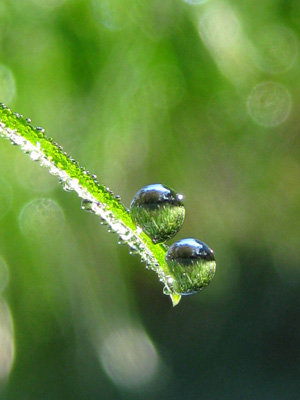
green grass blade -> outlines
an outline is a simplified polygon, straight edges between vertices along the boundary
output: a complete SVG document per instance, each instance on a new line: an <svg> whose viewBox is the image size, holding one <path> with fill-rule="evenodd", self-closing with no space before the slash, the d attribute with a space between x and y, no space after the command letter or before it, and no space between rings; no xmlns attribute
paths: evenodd
<svg viewBox="0 0 300 400"><path fill-rule="evenodd" d="M155 271L158 275L159 279L164 285L164 293L170 295L173 305L177 305L180 300L180 296L171 292L168 283L168 279L172 279L173 277L165 261L165 255L167 250L167 246L162 244L153 244L150 238L138 229L132 220L128 211L122 203L106 187L98 183L96 178L83 168L71 157L64 152L61 147L45 136L43 128L36 128L31 125L31 121L18 114L14 113L8 108L1 103L0 110L0 136L9 140L12 144L20 146L23 151L29 155L31 159L38 162L42 166L47 167L50 173L57 176L66 191L75 191L83 201L83 208L87 209L99 216L109 225L110 229L117 233L120 238L120 241L125 243L129 246L132 253L140 254L141 260L145 262L147 267Z"/></svg>

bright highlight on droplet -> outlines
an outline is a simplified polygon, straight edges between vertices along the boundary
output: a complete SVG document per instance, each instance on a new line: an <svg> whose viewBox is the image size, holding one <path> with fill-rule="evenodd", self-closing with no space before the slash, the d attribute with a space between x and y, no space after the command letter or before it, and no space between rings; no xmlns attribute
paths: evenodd
<svg viewBox="0 0 300 400"><path fill-rule="evenodd" d="M126 327L112 332L105 338L99 354L104 370L110 379L118 386L133 390L137 390L144 387L152 382L153 378L155 378L159 367L159 357L154 346L146 334L142 329L130 327Z"/></svg>
<svg viewBox="0 0 300 400"><path fill-rule="evenodd" d="M259 84L253 88L248 98L247 105L248 111L255 122L261 125L271 127L276 126L286 120L290 113L292 102L291 95L288 89L284 86L276 82L268 81Z"/></svg>
<svg viewBox="0 0 300 400"><path fill-rule="evenodd" d="M61 208L54 200L46 198L38 198L40 199L35 199L25 205L20 214L19 221L20 230L25 236L41 240L51 240L61 234L63 230L65 221L63 212Z"/></svg>
<svg viewBox="0 0 300 400"><path fill-rule="evenodd" d="M258 32L255 38L255 45L258 51L257 64L263 70L270 73L281 73L290 69L294 63L298 53L298 42L295 33L291 30L283 26L277 25L270 25L272 26L267 26Z"/></svg>
<svg viewBox="0 0 300 400"><path fill-rule="evenodd" d="M12 205L13 194L11 186L4 178L0 178L0 219L4 217L10 210Z"/></svg>
<svg viewBox="0 0 300 400"><path fill-rule="evenodd" d="M14 97L16 88L15 87L15 82L14 77L10 69L4 65L0 63L0 97L2 102L6 103L10 103Z"/></svg>
<svg viewBox="0 0 300 400"><path fill-rule="evenodd" d="M9 274L7 265L5 261L1 256L0 259L0 292L4 290L8 283L9 278Z"/></svg>
<svg viewBox="0 0 300 400"><path fill-rule="evenodd" d="M8 307L5 301L0 300L0 382L5 381L9 374L11 370L13 362L14 356L14 346L13 327L11 315Z"/></svg>

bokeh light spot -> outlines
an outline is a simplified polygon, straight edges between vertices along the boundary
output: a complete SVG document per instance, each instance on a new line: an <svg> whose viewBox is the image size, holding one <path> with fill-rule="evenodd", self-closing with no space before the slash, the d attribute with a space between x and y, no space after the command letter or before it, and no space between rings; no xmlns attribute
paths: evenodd
<svg viewBox="0 0 300 400"><path fill-rule="evenodd" d="M201 17L199 24L199 33L206 45L210 48L221 52L220 56L229 48L234 48L237 44L240 33L240 24L233 10L225 3L216 3L206 10Z"/></svg>
<svg viewBox="0 0 300 400"><path fill-rule="evenodd" d="M248 98L247 105L248 111L255 122L263 126L272 127L278 125L287 119L291 109L292 101L290 92L286 87L276 82L267 81L259 84L253 88Z"/></svg>
<svg viewBox="0 0 300 400"><path fill-rule="evenodd" d="M10 69L5 66L6 65L0 64L0 97L2 102L6 103L10 103L14 97L15 96L15 92L16 90L14 77Z"/></svg>
<svg viewBox="0 0 300 400"><path fill-rule="evenodd" d="M156 375L159 365L159 358L154 346L144 331L140 329L131 327L126 327L112 332L105 338L99 354L104 370L111 380L118 386L133 390L137 390L150 383Z"/></svg>
<svg viewBox="0 0 300 400"><path fill-rule="evenodd" d="M258 66L263 70L270 73L281 73L289 70L292 66L298 54L298 42L295 33L291 30L283 26L271 25L259 30L255 38L255 44L259 53L257 60Z"/></svg>
<svg viewBox="0 0 300 400"><path fill-rule="evenodd" d="M63 231L65 219L64 218L64 214L61 208L54 200L46 198L39 198L31 201L24 206L19 216L19 224L21 232L26 236L33 239L42 240L49 240L59 236Z"/></svg>

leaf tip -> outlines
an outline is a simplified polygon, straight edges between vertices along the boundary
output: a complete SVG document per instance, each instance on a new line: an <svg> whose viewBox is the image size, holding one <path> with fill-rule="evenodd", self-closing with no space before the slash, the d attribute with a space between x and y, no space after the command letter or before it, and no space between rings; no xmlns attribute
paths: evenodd
<svg viewBox="0 0 300 400"><path fill-rule="evenodd" d="M181 295L176 294L172 294L170 295L173 307L175 307L179 303L181 299Z"/></svg>

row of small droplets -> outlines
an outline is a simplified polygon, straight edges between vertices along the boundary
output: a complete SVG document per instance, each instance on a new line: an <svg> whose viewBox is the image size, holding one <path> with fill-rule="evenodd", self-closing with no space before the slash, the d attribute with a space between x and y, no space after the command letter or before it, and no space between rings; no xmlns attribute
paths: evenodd
<svg viewBox="0 0 300 400"><path fill-rule="evenodd" d="M35 145L18 133L16 129L11 129L5 125L1 120L0 123L0 132L1 136L10 140L12 145L16 145L20 146L23 152L29 155L32 160L40 163L40 165L48 168L50 174L58 176L60 182L63 186L63 189L67 191L75 191L82 200L82 209L92 212L101 217L101 223L109 225L111 230L118 234L120 239L119 244L127 244L131 249L130 254L139 254L141 258L146 264L147 267L157 272L161 281L164 281L164 276L159 267L159 264L144 244L138 233L130 229L121 221L117 220L111 211L107 209L106 204L98 202L88 191L79 184L78 179L70 177L68 173L60 169L46 157L42 150L38 141ZM52 138L47 138L44 134L44 129L41 127L32 127L30 118L24 118L22 114L12 113L17 119L26 124L37 133L41 140L46 140L54 146L75 165L81 170L83 174L92 178L95 184L99 185L96 175L91 175L90 172L79 166L78 162L64 152L62 147L55 143ZM117 201L121 201L119 195L114 196L110 189L107 187L104 189L113 196ZM10 113L11 111L2 103L0 103L0 108L5 109Z"/></svg>

